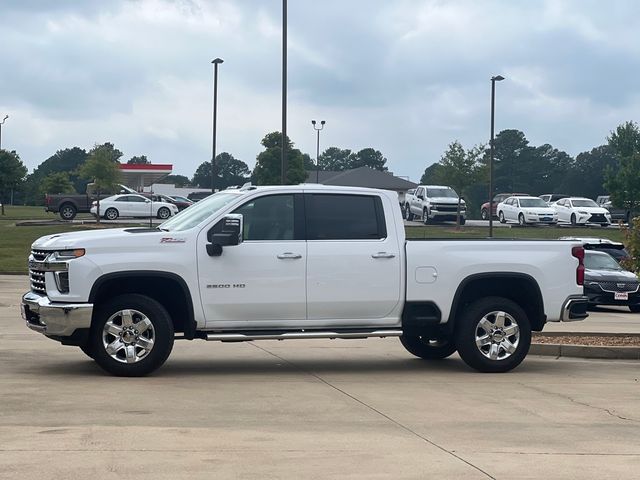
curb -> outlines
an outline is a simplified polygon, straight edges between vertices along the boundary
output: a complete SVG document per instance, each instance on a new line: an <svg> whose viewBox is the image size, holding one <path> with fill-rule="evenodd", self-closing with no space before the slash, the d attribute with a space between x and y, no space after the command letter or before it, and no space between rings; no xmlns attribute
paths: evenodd
<svg viewBox="0 0 640 480"><path fill-rule="evenodd" d="M640 347L608 346L566 345L568 344L538 344L532 343L529 352L532 355L553 356L557 358L562 357L587 358L593 359L640 360Z"/></svg>

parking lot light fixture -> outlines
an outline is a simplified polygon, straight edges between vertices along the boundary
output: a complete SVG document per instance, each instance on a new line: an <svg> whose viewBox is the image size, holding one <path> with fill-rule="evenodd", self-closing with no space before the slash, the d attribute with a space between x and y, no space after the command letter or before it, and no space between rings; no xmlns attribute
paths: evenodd
<svg viewBox="0 0 640 480"><path fill-rule="evenodd" d="M2 131L2 124L3 126L5 122L9 117L9 115L5 115L1 122L0 123L0 151L2 148L2 135L1 137Z"/></svg>
<svg viewBox="0 0 640 480"><path fill-rule="evenodd" d="M213 115L212 138L212 148L211 171L211 188L212 194L215 193L215 180L216 176L215 169L216 147L217 114L217 95L218 73L218 66L224 62L221 58L216 58L211 62L214 66L214 83L213 87L214 91L213 98Z"/></svg>
<svg viewBox="0 0 640 480"><path fill-rule="evenodd" d="M501 75L491 77L491 116L490 139L489 177L489 238L493 238L493 169L494 147L494 132L495 110L495 82L505 80Z"/></svg>
<svg viewBox="0 0 640 480"><path fill-rule="evenodd" d="M319 183L319 169L320 171L319 162L319 147L320 131L323 130L324 126L326 122L323 119L320 123L320 128L316 127L317 122L314 120L311 121L314 129L317 133L317 139L316 162L316 183Z"/></svg>

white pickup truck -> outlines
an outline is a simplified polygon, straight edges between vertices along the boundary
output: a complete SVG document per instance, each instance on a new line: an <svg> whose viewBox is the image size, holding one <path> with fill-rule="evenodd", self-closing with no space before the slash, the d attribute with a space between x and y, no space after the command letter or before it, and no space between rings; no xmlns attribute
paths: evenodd
<svg viewBox="0 0 640 480"><path fill-rule="evenodd" d="M147 375L165 363L176 339L201 339L231 342L270 339L398 337L408 352L425 359L443 359L457 351L467 364L482 372L505 372L519 365L529 350L532 330L541 331L547 321L569 321L585 319L587 300L583 293L583 249L579 242L563 241L459 240L406 240L401 211L394 192L361 188L300 185L217 192L155 228L108 229L44 236L33 243L29 261L31 288L22 298L22 314L28 327L66 345L77 345L106 371L119 376Z"/></svg>
<svg viewBox="0 0 640 480"><path fill-rule="evenodd" d="M427 224L431 222L444 221L457 221L458 213L458 202L460 202L460 225L466 224L466 202L458 197L458 195L454 189L448 186L432 185L419 185L413 194L406 196L404 207L404 213L406 220L410 221L418 217L422 218L423 223Z"/></svg>

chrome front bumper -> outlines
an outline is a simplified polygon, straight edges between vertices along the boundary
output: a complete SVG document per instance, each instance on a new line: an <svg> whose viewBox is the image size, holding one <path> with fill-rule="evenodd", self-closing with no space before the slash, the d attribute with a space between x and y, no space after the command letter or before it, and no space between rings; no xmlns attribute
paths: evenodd
<svg viewBox="0 0 640 480"><path fill-rule="evenodd" d="M576 295L568 298L563 305L561 314L560 321L564 322L581 321L588 317L587 309L588 305L588 297L583 295Z"/></svg>
<svg viewBox="0 0 640 480"><path fill-rule="evenodd" d="M48 336L56 336L63 337L70 336L78 329L89 328L91 324L93 304L87 303L58 303L52 302L45 296L32 292L28 292L22 297L21 310L22 317L26 322L27 327Z"/></svg>

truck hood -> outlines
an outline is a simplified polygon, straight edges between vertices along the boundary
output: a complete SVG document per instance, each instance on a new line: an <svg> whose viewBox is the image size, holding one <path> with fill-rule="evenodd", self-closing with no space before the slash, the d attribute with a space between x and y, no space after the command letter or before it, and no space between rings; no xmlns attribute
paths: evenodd
<svg viewBox="0 0 640 480"><path fill-rule="evenodd" d="M432 203L447 204L453 204L457 205L459 199L447 197L430 197L428 201ZM464 206L465 202L463 199L460 203Z"/></svg>
<svg viewBox="0 0 640 480"><path fill-rule="evenodd" d="M634 282L638 281L638 277L632 272L621 270L599 270L585 269L585 280L601 282L603 281L616 282Z"/></svg>
<svg viewBox="0 0 640 480"><path fill-rule="evenodd" d="M175 236L169 232L165 232L155 229L127 228L120 229L108 229L86 230L81 231L56 234L41 237L32 244L32 249L42 249L46 250L84 248L95 246L112 245L119 245L124 244L131 239L138 238L142 235L158 236L159 238Z"/></svg>

